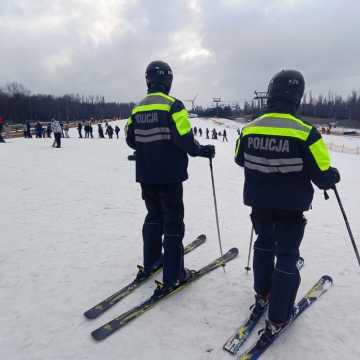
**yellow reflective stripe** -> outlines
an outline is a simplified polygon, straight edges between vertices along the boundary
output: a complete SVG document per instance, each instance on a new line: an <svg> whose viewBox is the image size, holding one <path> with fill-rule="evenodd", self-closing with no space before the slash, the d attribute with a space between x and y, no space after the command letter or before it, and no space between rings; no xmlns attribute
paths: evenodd
<svg viewBox="0 0 360 360"><path fill-rule="evenodd" d="M309 148L314 158L316 163L319 167L321 171L325 171L329 169L330 167L330 155L326 145L323 139L321 137L320 139L310 146Z"/></svg>
<svg viewBox="0 0 360 360"><path fill-rule="evenodd" d="M241 139L240 136L237 140L236 145L235 156L236 158L238 154L240 149L240 143Z"/></svg>
<svg viewBox="0 0 360 360"><path fill-rule="evenodd" d="M143 105L137 106L133 109L132 114L132 115L140 112L153 111L159 110L160 111L170 111L170 105L166 104L151 104L149 105Z"/></svg>
<svg viewBox="0 0 360 360"><path fill-rule="evenodd" d="M305 123L299 119L290 114L280 113L267 113L259 117L260 119L265 118L283 118L287 119L292 120L300 124L306 128L310 131L312 128L312 126Z"/></svg>
<svg viewBox="0 0 360 360"><path fill-rule="evenodd" d="M276 136L289 137L301 139L301 140L306 141L309 135L309 133L299 130L288 128L276 128L268 127L254 126L256 127L251 127L243 128L243 136L256 134L259 135L267 135Z"/></svg>
<svg viewBox="0 0 360 360"><path fill-rule="evenodd" d="M184 109L180 111L172 114L172 117L175 123L177 130L180 135L184 135L190 132L191 130L191 124L189 120L188 113L186 109Z"/></svg>
<svg viewBox="0 0 360 360"><path fill-rule="evenodd" d="M149 96L160 96L172 102L175 102L175 99L163 93L159 92L154 92L156 93L150 93L146 95Z"/></svg>

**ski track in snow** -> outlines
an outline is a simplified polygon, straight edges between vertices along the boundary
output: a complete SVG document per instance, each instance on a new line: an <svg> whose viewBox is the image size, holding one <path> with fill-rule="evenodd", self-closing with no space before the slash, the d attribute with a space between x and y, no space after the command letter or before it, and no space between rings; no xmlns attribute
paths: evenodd
<svg viewBox="0 0 360 360"><path fill-rule="evenodd" d="M194 360L231 359L222 349L222 345L248 313L248 307L253 303L252 274L245 272L251 227L248 208L242 205L243 171L233 162L237 123L223 119L192 119L193 126L227 128L229 143L196 137L200 142L216 144L216 157L214 161L214 173L224 251L236 245L240 251L239 257L227 265L225 274L220 268L162 303L100 344L90 338L91 331L152 294L154 284L150 281L96 320L88 321L82 316L83 312L127 283L136 274L136 264L142 261L141 229L145 211L138 184L134 181L134 163L126 160L131 151L126 145L122 129L121 140L77 139L75 128L70 131L72 138L63 140L63 149L52 149L50 139L12 139L0 147L1 248L0 255L0 360L96 360L100 359L159 360ZM360 330L360 308L358 282L360 273L335 196L326 201L317 189L312 211L307 213L308 222L301 250L305 262L298 298L323 274L333 275L334 287L307 311L296 322L263 356L264 360L287 359L359 359L358 334ZM186 267L199 268L219 255L209 167L207 159L191 158L189 168L190 179L184 183L185 218L186 228L185 244L201 233L207 233L208 241L186 257ZM341 170L342 181L338 186L356 241L360 232L359 215L360 156L332 153L333 164ZM355 147L360 145L360 139L345 139ZM345 138L337 136L326 140L341 143ZM121 129L126 122L120 121Z"/></svg>

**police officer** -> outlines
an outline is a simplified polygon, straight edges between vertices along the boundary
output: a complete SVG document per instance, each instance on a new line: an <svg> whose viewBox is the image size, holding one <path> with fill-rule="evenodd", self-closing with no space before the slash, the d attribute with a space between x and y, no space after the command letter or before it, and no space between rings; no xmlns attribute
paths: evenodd
<svg viewBox="0 0 360 360"><path fill-rule="evenodd" d="M144 266L139 268L137 279L141 281L146 278L163 263L163 286L158 286L153 296L160 296L187 279L190 273L184 267L183 239L185 230L184 223L183 187L182 182L187 179L188 155L212 158L215 154L215 147L211 145L202 146L194 140L193 134L187 111L181 101L169 95L173 78L173 74L169 65L162 61L153 61L147 67L145 74L148 92L144 99L134 108L125 128L127 144L136 151L136 181L141 184L142 196L147 209L147 213L142 231L143 237L143 246ZM162 257L162 245L165 251Z"/></svg>
<svg viewBox="0 0 360 360"><path fill-rule="evenodd" d="M251 316L256 318L262 314L269 304L268 322L260 339L263 343L271 342L274 335L284 327L291 317L295 299L300 282L300 276L296 265L299 257L299 247L303 237L306 221L303 215L311 206L314 191L312 183L325 190L333 187L341 179L338 170L330 166L330 158L328 150L320 134L315 127L301 120L295 115L303 96L305 83L301 73L293 70L285 70L276 74L269 83L267 109L262 115L244 126L237 141L235 160L237 164L245 168L244 201L245 205L252 207L251 219L256 233L258 237L254 245L254 255L253 264L254 274L255 304Z"/></svg>

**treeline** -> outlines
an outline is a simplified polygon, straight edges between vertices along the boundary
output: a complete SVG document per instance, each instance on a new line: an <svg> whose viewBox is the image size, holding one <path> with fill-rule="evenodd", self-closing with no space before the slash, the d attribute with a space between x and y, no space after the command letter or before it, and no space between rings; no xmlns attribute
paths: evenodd
<svg viewBox="0 0 360 360"><path fill-rule="evenodd" d="M192 112L196 113L198 116L203 117L215 117L230 118L236 116L237 112L240 115L244 113L237 111L230 106L221 106L221 105L217 107L204 108L200 107L196 107Z"/></svg>
<svg viewBox="0 0 360 360"><path fill-rule="evenodd" d="M334 95L330 92L327 97L320 95L314 98L311 93L309 95L305 94L301 106L299 110L299 114L305 116L309 116L321 118L329 118L339 120L353 120L360 121L360 98L359 94L355 90L345 99L338 95Z"/></svg>
<svg viewBox="0 0 360 360"><path fill-rule="evenodd" d="M17 83L11 83L0 89L0 115L3 115L8 123L24 123L28 120L32 122L37 121L48 121L53 117L62 122L85 120L92 117L96 119L127 118L129 115L134 105L133 103L128 103L106 102L103 96L66 95L58 97L50 95L38 94L33 94L23 86Z"/></svg>
<svg viewBox="0 0 360 360"><path fill-rule="evenodd" d="M339 120L353 120L360 121L360 96L355 90L348 97L344 98L341 96L330 93L326 96L320 95L315 97L310 93L304 95L302 103L298 111L298 115L319 118ZM216 116L228 118L247 115L254 117L255 116L263 111L260 106L260 102L254 100L250 102L245 102L244 107L225 105L221 104L217 107L210 107L206 108L198 107L192 111L200 116L208 117L212 117Z"/></svg>

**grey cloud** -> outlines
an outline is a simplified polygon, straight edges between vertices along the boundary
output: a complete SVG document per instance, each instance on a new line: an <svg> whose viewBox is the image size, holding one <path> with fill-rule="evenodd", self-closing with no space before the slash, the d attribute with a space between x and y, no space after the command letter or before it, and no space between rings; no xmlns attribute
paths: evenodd
<svg viewBox="0 0 360 360"><path fill-rule="evenodd" d="M172 65L175 74L173 94L187 99L199 93L199 101L205 104L214 96L220 96L228 100L239 100L250 99L255 89L264 90L272 74L283 68L296 68L304 72L309 90L325 93L330 89L347 94L353 89L357 89L360 76L358 61L360 50L356 45L359 26L360 3L356 0L341 1L277 0L227 0L211 1L205 0L167 1L73 0L52 1L38 0L3 0L0 12L0 41L2 45L0 61L0 85L10 81L19 81L35 92L60 94L67 93L100 94L111 100L138 100L145 91L144 70L148 62L161 57Z"/></svg>

